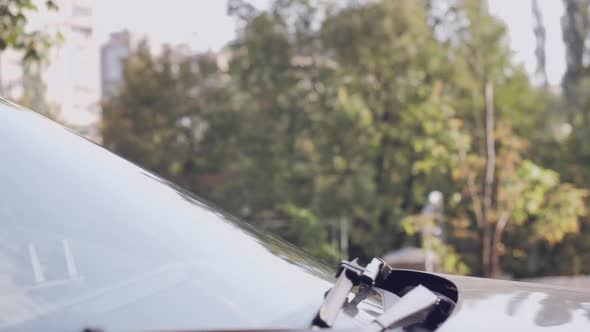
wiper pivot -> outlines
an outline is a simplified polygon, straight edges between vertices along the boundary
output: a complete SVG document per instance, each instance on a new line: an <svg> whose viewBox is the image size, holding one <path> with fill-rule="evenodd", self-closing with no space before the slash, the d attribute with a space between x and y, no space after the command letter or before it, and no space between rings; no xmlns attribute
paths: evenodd
<svg viewBox="0 0 590 332"><path fill-rule="evenodd" d="M337 280L333 288L329 290L319 311L312 324L319 327L332 327L340 311L346 303L348 296L351 292L354 286L359 286L359 292L364 292L369 290L378 281L385 279L389 274L391 270L380 258L375 258L365 267L360 266L357 259L350 262L342 261L339 265L337 275Z"/></svg>

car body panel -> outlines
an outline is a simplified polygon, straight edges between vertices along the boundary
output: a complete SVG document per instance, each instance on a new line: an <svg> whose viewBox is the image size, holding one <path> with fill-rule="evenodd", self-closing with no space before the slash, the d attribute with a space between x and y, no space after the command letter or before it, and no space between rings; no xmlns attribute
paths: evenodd
<svg viewBox="0 0 590 332"><path fill-rule="evenodd" d="M458 287L459 299L457 306L451 316L438 330L443 332L460 331L585 331L590 331L590 294L589 290L572 289L550 285L447 275L440 275L450 280Z"/></svg>

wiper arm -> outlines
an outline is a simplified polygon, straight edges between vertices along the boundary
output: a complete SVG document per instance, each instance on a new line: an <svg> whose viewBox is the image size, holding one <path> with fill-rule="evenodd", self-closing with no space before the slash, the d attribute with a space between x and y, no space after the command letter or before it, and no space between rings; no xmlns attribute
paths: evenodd
<svg viewBox="0 0 590 332"><path fill-rule="evenodd" d="M357 258L351 262L343 261L339 264L337 275L337 280L333 288L329 290L312 324L319 327L332 327L340 311L346 303L348 297L355 285L360 287L359 292L364 292L371 288L378 281L385 279L389 274L391 270L381 259L375 258L365 267L359 266Z"/></svg>
<svg viewBox="0 0 590 332"><path fill-rule="evenodd" d="M423 286L419 285L410 291L391 307L387 310L371 323L367 331L374 332L381 332L386 330L400 327L404 327L424 321L433 308L438 304L440 300L438 296Z"/></svg>
<svg viewBox="0 0 590 332"><path fill-rule="evenodd" d="M380 259L375 258L365 267L359 266L357 258L351 262L343 261L339 264L336 283L326 294L324 301L312 323L313 326L325 328L333 326L339 313L343 309L354 286L360 286L355 298L361 296L359 302L366 296L372 287L381 285L391 272L391 268ZM442 299L424 286L418 285L402 297L369 325L369 332L381 332L391 328L404 327L424 321Z"/></svg>

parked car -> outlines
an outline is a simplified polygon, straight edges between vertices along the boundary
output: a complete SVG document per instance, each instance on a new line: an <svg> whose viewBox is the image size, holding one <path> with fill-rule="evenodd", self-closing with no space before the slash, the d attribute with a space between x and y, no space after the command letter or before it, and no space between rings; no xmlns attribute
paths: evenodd
<svg viewBox="0 0 590 332"><path fill-rule="evenodd" d="M0 318L0 331L157 331L318 329L322 328L379 331L387 329L421 331L590 331L590 292L542 285L433 274L415 271L391 269L378 258L368 262L342 262L337 269L324 266L288 244L239 221L173 184L115 155L35 113L0 99Z"/></svg>

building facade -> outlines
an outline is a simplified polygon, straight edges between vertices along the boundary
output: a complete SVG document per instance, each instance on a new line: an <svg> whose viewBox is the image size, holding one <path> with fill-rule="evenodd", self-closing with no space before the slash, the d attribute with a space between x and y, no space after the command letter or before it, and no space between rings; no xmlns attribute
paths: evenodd
<svg viewBox="0 0 590 332"><path fill-rule="evenodd" d="M136 35L126 30L121 31L113 33L112 32L108 40L101 48L100 54L101 60L101 79L102 99L109 98L116 94L123 82L123 73L124 59L128 57L137 46L141 39Z"/></svg>

